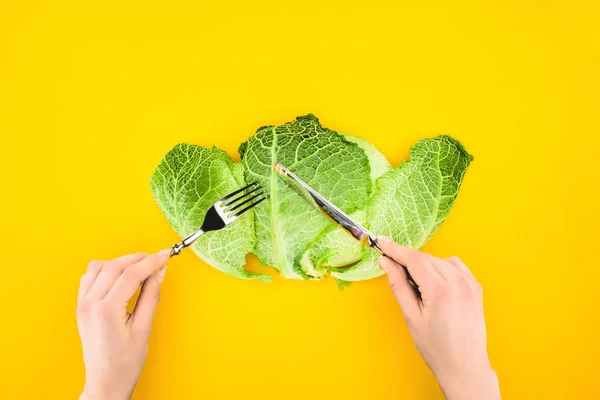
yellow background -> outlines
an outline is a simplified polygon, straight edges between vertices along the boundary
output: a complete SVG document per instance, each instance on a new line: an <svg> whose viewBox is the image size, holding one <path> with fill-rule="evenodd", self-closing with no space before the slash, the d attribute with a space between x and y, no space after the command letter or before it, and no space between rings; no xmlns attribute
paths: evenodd
<svg viewBox="0 0 600 400"><path fill-rule="evenodd" d="M600 53L597 6L578 1L418 2L253 2L43 1L6 1L0 3L0 159L2 271L0 279L0 397L8 399L76 398L85 382L75 319L75 299L79 279L90 259L105 259L136 251L157 251L178 240L154 203L147 180L165 152L178 142L219 146L237 158L236 147L262 125L282 123L309 112L315 113L325 126L362 136L378 146L395 166L406 157L410 146L421 138L447 132L460 139L475 157L452 214L425 249L438 256L460 255L484 285L490 355L506 399L589 399L598 397L598 310L599 144L598 106ZM442 394L416 351L384 278L356 284L341 293L332 281L302 282L276 279L270 284L237 280L212 269L189 252L170 262L150 344L149 357L134 397L138 399L338 399L442 399Z"/></svg>

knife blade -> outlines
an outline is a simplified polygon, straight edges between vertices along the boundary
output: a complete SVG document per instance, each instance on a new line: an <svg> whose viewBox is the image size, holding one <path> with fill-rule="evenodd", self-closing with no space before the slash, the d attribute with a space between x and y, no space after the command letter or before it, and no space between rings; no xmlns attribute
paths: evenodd
<svg viewBox="0 0 600 400"><path fill-rule="evenodd" d="M278 162L274 162L274 167L277 173L300 195L307 201L312 204L331 220L336 223L357 240L365 244L374 248L381 253L383 253L376 243L376 236L374 235L349 216L327 199Z"/></svg>
<svg viewBox="0 0 600 400"><path fill-rule="evenodd" d="M331 220L340 226L345 231L357 240L379 252L383 256L385 256L404 268L408 280L419 298L421 297L418 286L409 273L405 266L400 264L384 253L377 243L376 236L353 219L297 176L279 162L274 162L273 167L283 180L302 197L320 211Z"/></svg>

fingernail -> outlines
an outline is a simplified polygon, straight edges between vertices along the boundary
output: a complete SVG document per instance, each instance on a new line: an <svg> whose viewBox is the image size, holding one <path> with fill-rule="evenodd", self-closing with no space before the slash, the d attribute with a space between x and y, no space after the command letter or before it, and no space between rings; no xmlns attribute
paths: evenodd
<svg viewBox="0 0 600 400"><path fill-rule="evenodd" d="M161 283L163 280L165 276L167 270L167 266L163 266L159 271L158 278L159 283Z"/></svg>
<svg viewBox="0 0 600 400"><path fill-rule="evenodd" d="M169 249L166 249L162 250L157 254L161 255L165 255L170 254L171 250Z"/></svg>
<svg viewBox="0 0 600 400"><path fill-rule="evenodd" d="M388 243L392 240L390 239L386 236L381 235L377 237L378 241L381 241L385 243Z"/></svg>

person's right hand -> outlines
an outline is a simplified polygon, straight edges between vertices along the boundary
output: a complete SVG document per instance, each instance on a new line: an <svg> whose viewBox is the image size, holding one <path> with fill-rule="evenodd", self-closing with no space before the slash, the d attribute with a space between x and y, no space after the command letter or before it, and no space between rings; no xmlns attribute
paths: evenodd
<svg viewBox="0 0 600 400"><path fill-rule="evenodd" d="M458 400L484 399L488 400L501 399L497 376L492 368L488 357L486 345L486 330L482 300L482 288L467 267L456 257L440 259L418 251L404 247L384 237L378 237L378 243L384 253L393 260L386 257L380 257L380 266L387 274L391 289L401 308L413 339L423 358L434 374L447 399ZM423 301L418 299L402 267L397 262L405 266L419 287Z"/></svg>

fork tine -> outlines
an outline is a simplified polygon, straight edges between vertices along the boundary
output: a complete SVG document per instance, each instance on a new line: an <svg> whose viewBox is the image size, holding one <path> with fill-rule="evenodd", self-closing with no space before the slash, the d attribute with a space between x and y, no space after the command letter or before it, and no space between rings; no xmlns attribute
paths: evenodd
<svg viewBox="0 0 600 400"><path fill-rule="evenodd" d="M265 194L263 193L265 192L260 192L255 195L247 199L242 202L231 207L231 209L225 211L228 213L231 213L235 211L240 209L240 207L250 202L258 197Z"/></svg>
<svg viewBox="0 0 600 400"><path fill-rule="evenodd" d="M244 213L258 204L267 198L266 196L264 197L263 197L251 204L241 210L236 213L231 217L229 218L235 219L242 215Z"/></svg>
<svg viewBox="0 0 600 400"><path fill-rule="evenodd" d="M259 190L261 190L261 187L259 186L250 191L237 197L232 199L222 206L223 207L225 208L228 207L243 198Z"/></svg>
<svg viewBox="0 0 600 400"><path fill-rule="evenodd" d="M244 213L269 197L261 190L261 185L249 192L235 198L223 206L222 203L245 190L258 184L256 181L220 199L209 208L204 218L202 226L196 231L189 235L180 242L172 246L171 256L180 254L181 250L191 245L205 232L218 230L223 228L235 220ZM249 195L258 191L255 195L248 198ZM240 210L240 208L249 203L251 204ZM254 200L260 196L264 196L255 201ZM232 208L226 211L227 206ZM240 203L236 203L242 200ZM229 215L235 212L235 214Z"/></svg>
<svg viewBox="0 0 600 400"><path fill-rule="evenodd" d="M224 201L253 186L257 184L259 182L254 181L246 186L231 193L225 196L219 200L220 202Z"/></svg>

